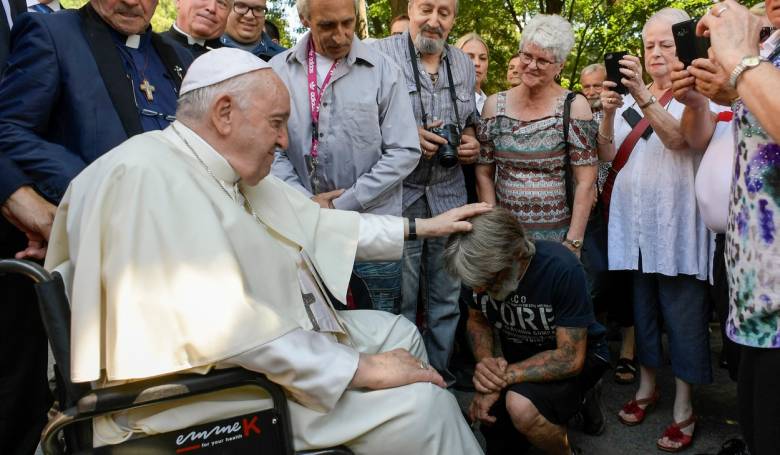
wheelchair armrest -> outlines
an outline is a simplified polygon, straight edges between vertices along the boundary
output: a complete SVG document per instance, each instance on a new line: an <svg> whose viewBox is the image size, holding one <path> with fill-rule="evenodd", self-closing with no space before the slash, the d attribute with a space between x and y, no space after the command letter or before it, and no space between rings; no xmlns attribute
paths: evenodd
<svg viewBox="0 0 780 455"><path fill-rule="evenodd" d="M281 388L269 380L262 374L239 368L214 370L205 375L197 374L173 374L101 389L91 390L76 403L79 414L102 414L155 403L175 399L246 385L255 385L267 390L273 399L275 406L283 405L286 398Z"/></svg>

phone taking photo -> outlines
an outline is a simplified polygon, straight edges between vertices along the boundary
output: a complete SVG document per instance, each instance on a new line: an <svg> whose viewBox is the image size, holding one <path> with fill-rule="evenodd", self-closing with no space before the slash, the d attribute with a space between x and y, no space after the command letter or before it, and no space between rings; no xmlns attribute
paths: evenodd
<svg viewBox="0 0 780 455"><path fill-rule="evenodd" d="M611 52L604 55L604 63L607 73L607 80L608 80L617 84L618 85L610 90L625 96L629 91L621 81L624 76L620 71L621 66L620 66L619 62L629 52L623 51L619 51L615 52Z"/></svg>
<svg viewBox="0 0 780 455"><path fill-rule="evenodd" d="M700 58L708 58L708 52L710 45L710 37L696 36L696 26L699 19L692 19L674 24L672 28L676 49L678 59L684 64L686 68L691 65L693 60Z"/></svg>

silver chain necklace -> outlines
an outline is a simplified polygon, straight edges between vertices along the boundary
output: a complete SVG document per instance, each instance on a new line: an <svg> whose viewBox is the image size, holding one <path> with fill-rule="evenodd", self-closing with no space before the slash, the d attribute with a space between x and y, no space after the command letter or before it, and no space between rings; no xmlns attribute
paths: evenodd
<svg viewBox="0 0 780 455"><path fill-rule="evenodd" d="M235 201L233 197L220 179L216 177L210 168L189 143L185 137L179 132L175 125L170 125L176 134L184 143L196 159L203 167L206 171L217 184L223 192L230 200ZM250 201L236 185L236 190L242 197L244 201L244 207L253 217L257 223L264 225L254 209Z"/></svg>

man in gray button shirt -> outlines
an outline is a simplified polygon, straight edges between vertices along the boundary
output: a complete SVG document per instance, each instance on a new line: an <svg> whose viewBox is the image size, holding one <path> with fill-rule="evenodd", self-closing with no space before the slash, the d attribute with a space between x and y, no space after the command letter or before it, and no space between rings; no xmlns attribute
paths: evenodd
<svg viewBox="0 0 780 455"><path fill-rule="evenodd" d="M297 5L304 24L312 30L298 41L297 46L273 58L270 64L289 89L291 100L288 150L278 150L271 172L319 203L322 207L376 214L401 216L402 212L402 182L416 166L420 158L420 144L404 77L399 68L384 54L367 46L354 36L357 3L353 0L298 0ZM401 301L401 262L356 263L355 272L367 285L374 309L399 313Z"/></svg>
<svg viewBox="0 0 780 455"><path fill-rule="evenodd" d="M375 45L402 67L415 116L423 157L415 170L404 182L403 202L404 216L413 219L437 214L466 203L467 194L461 164L473 163L478 155L479 144L475 137L474 126L477 117L474 97L475 73L473 64L463 52L445 43L454 24L458 6L457 0L409 0L410 27L408 32L378 41ZM455 380L447 369L453 348L455 332L459 316L458 301L460 290L459 281L444 270L442 255L446 239L410 241L405 244L402 285L403 289L402 308L403 314L412 321L416 320L418 295L421 283L425 284L423 295L426 302L426 329L423 336L431 363L450 385ZM430 130L445 125L456 125L461 138L456 150L458 160L447 167L439 150L448 141Z"/></svg>

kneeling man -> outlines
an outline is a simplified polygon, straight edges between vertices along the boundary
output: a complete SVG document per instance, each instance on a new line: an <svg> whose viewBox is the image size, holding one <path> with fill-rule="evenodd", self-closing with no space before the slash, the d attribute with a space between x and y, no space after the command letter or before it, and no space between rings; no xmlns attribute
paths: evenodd
<svg viewBox="0 0 780 455"><path fill-rule="evenodd" d="M487 454L519 453L518 446L524 439L549 454L568 455L572 453L567 437L566 422L580 410L586 393L592 389L608 366L608 350L603 338L605 329L595 321L582 266L574 255L558 242L534 241L527 238L519 222L505 209L497 209L471 219L473 230L451 236L445 251L446 268L477 293L477 303L470 309L467 329L478 364L475 370L474 384L477 391L469 410L471 419L482 421L481 431L487 439ZM503 357L494 357L492 327L498 330ZM596 413L583 412L586 418L600 414L596 397Z"/></svg>
<svg viewBox="0 0 780 455"><path fill-rule="evenodd" d="M176 372L207 372L210 368L241 367L263 373L288 391L297 451L346 444L359 454L470 454L482 452L441 377L430 367L417 329L401 317L367 310L343 314L333 309L331 298L345 299L354 260L400 260L405 236L442 236L471 228L460 219L490 210L482 205L459 208L432 219L409 220L321 209L317 204L269 174L276 148L286 148L290 97L283 83L264 61L243 50L224 48L206 53L194 62L182 83L176 121L167 129L135 136L90 165L71 184L56 214L46 266L70 265L72 280L72 381L96 381L98 387ZM215 393L204 400L185 400L178 409L164 404L95 420L93 438L96 445L114 444L136 436L169 431L262 409L268 398L241 391Z"/></svg>

